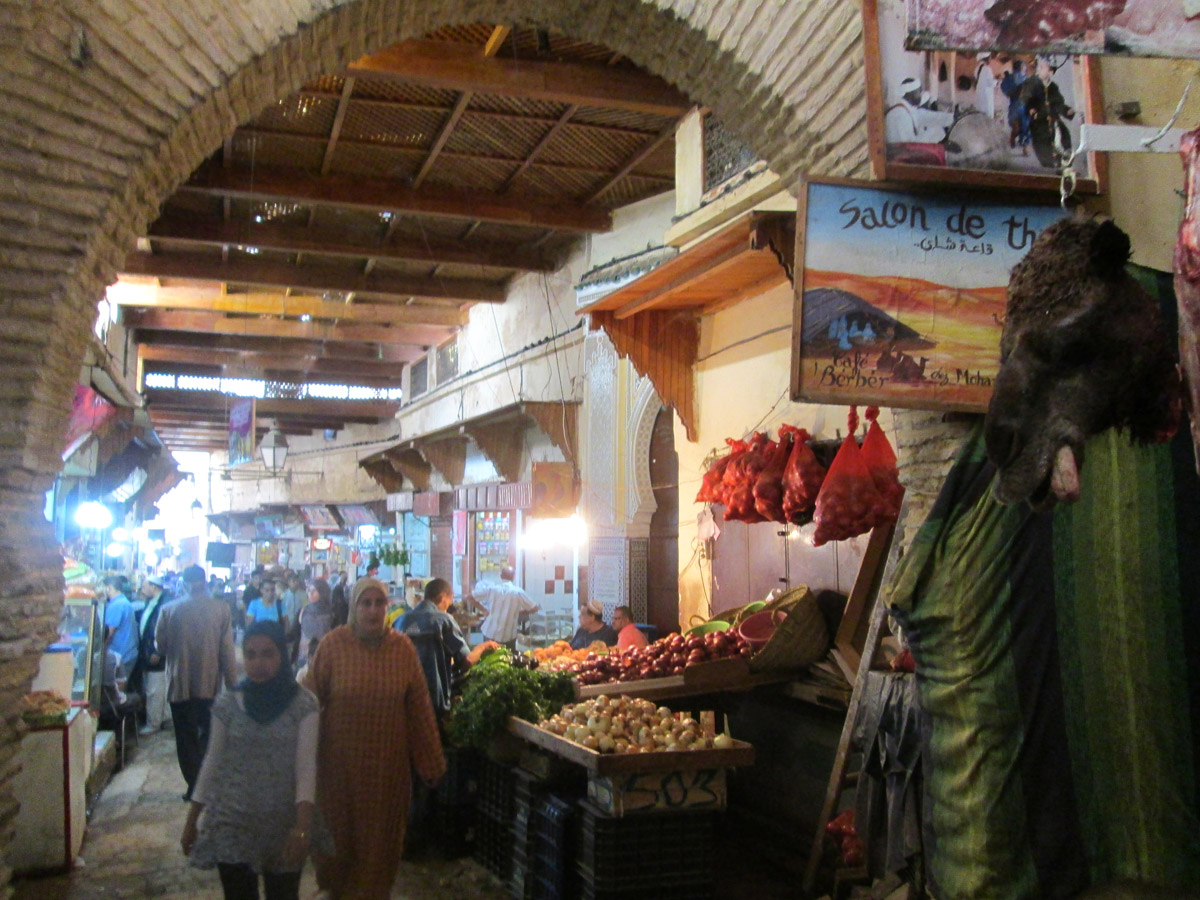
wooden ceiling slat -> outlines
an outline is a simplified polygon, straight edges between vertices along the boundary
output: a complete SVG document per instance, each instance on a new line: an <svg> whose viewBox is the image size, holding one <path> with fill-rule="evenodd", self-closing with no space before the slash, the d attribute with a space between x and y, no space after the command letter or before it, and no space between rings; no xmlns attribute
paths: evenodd
<svg viewBox="0 0 1200 900"><path fill-rule="evenodd" d="M475 265L523 271L554 271L557 262L548 254L532 253L520 246L441 240L434 238L416 240L406 236L392 237L386 241L368 240L353 240L343 228L225 222L215 216L168 214L152 224L146 233L149 238L199 245L236 245L256 247L263 250L293 253L316 253L334 256L410 261L431 264Z"/></svg>
<svg viewBox="0 0 1200 900"><path fill-rule="evenodd" d="M252 318L229 318L220 313L129 308L125 315L126 327L140 331L161 331L194 332L225 335L288 338L315 341L323 340L382 344L436 345L451 334L450 330L436 326L414 325L385 326L366 324L331 325L313 322Z"/></svg>
<svg viewBox="0 0 1200 900"><path fill-rule="evenodd" d="M412 296L463 302L504 302L506 290L502 283L475 280L411 278L394 276L362 275L355 270L323 266L293 266L288 264L247 259L223 261L215 257L195 253L155 254L135 252L127 255L121 271L128 274L283 287L321 291L340 291L406 300Z"/></svg>
<svg viewBox="0 0 1200 900"><path fill-rule="evenodd" d="M618 69L596 64L484 57L473 46L426 40L414 40L401 43L357 61L348 68L347 74L362 78L394 80L448 89L513 95L567 103L619 108L670 116L682 116L692 107L690 101L662 79L633 70Z"/></svg>
<svg viewBox="0 0 1200 900"><path fill-rule="evenodd" d="M120 307L189 310L254 315L299 317L305 315L318 319L390 325L417 324L450 327L465 324L466 314L453 307L417 307L392 304L346 303L303 295L285 296L281 293L259 293L231 294L222 292L219 286L200 284L193 287L154 287L119 283L123 288L110 291L109 296Z"/></svg>
<svg viewBox="0 0 1200 900"><path fill-rule="evenodd" d="M346 78L343 84L333 122L330 129L320 171L322 176L329 174L333 158L354 89L355 79L351 78Z"/></svg>
<svg viewBox="0 0 1200 900"><path fill-rule="evenodd" d="M286 170L230 171L210 166L198 175L198 179L181 186L179 190L287 203L317 204L480 220L581 232L604 232L612 229L611 213L563 203L537 203L528 199L482 193L477 191L415 190L396 180L368 177L328 176L324 178Z"/></svg>
<svg viewBox="0 0 1200 900"><path fill-rule="evenodd" d="M614 185L633 170L640 163L652 154L666 141L673 138L676 126L673 124L661 130L659 134L645 142L642 147L630 156L615 174L611 176L586 198L585 203L592 203L596 201Z"/></svg>
<svg viewBox="0 0 1200 900"><path fill-rule="evenodd" d="M429 173L446 144L466 109L471 99L471 92L464 92L459 97L446 119L434 141L426 153L425 158L412 182L412 186L415 190L420 187Z"/></svg>
<svg viewBox="0 0 1200 900"><path fill-rule="evenodd" d="M527 168L534 162L537 157L564 128L578 109L578 105L570 105L530 151L524 160L500 189L501 193L506 192Z"/></svg>

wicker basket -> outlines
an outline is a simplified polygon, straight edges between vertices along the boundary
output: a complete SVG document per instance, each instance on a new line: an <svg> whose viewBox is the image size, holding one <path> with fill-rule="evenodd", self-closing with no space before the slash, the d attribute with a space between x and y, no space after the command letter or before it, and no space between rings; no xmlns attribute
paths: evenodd
<svg viewBox="0 0 1200 900"><path fill-rule="evenodd" d="M788 615L779 622L774 633L761 650L749 659L750 672L787 671L805 668L825 657L830 641L827 626L815 597L807 586L799 585L767 604L766 610L786 610Z"/></svg>

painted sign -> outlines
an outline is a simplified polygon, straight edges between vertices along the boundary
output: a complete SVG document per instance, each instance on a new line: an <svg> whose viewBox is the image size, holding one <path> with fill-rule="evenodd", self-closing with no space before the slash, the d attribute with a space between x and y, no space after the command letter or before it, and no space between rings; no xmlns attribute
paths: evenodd
<svg viewBox="0 0 1200 900"><path fill-rule="evenodd" d="M985 411L999 366L999 346L1010 270L1027 252L1038 233L1063 215L1057 206L1016 206L972 195L901 192L859 185L809 183L804 204L803 264L796 280L798 335L793 361L793 396L808 401Z"/></svg>
<svg viewBox="0 0 1200 900"><path fill-rule="evenodd" d="M101 431L106 423L116 415L116 407L88 386L76 384L74 397L64 446L66 450L64 459L76 450L85 438L92 433Z"/></svg>
<svg viewBox="0 0 1200 900"><path fill-rule="evenodd" d="M1139 56L1200 58L1200 9L1193 3L1155 0L1012 0L908 0L908 46L918 49L990 50L1069 54L1109 54Z"/></svg>
<svg viewBox="0 0 1200 900"><path fill-rule="evenodd" d="M314 530L336 530L340 528L338 521L326 505L301 505L299 509L308 527Z"/></svg>
<svg viewBox="0 0 1200 900"><path fill-rule="evenodd" d="M229 466L238 465L253 461L255 452L255 398L244 398L232 401L229 413L229 427L228 444Z"/></svg>

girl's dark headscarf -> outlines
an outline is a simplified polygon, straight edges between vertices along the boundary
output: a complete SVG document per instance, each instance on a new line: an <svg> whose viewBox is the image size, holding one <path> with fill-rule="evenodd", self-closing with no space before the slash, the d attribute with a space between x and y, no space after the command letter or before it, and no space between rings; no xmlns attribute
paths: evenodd
<svg viewBox="0 0 1200 900"><path fill-rule="evenodd" d="M281 661L276 676L263 683L255 683L245 677L237 687L243 693L245 710L252 720L260 724L266 725L278 718L288 707L299 688L289 665L289 651L283 628L277 621L256 621L246 632L243 642L243 651L249 638L257 636L266 636L274 642L279 651Z"/></svg>

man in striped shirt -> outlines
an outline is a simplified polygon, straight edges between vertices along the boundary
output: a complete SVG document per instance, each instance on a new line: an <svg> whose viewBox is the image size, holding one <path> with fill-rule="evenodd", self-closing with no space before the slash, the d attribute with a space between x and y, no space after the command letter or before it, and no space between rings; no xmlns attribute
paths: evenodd
<svg viewBox="0 0 1200 900"><path fill-rule="evenodd" d="M511 649L515 648L517 628L521 618L537 612L539 608L524 591L513 583L515 572L511 566L506 566L501 571L500 583L480 582L465 599L468 607L472 606L482 611L486 616L480 628L485 639L494 641Z"/></svg>

